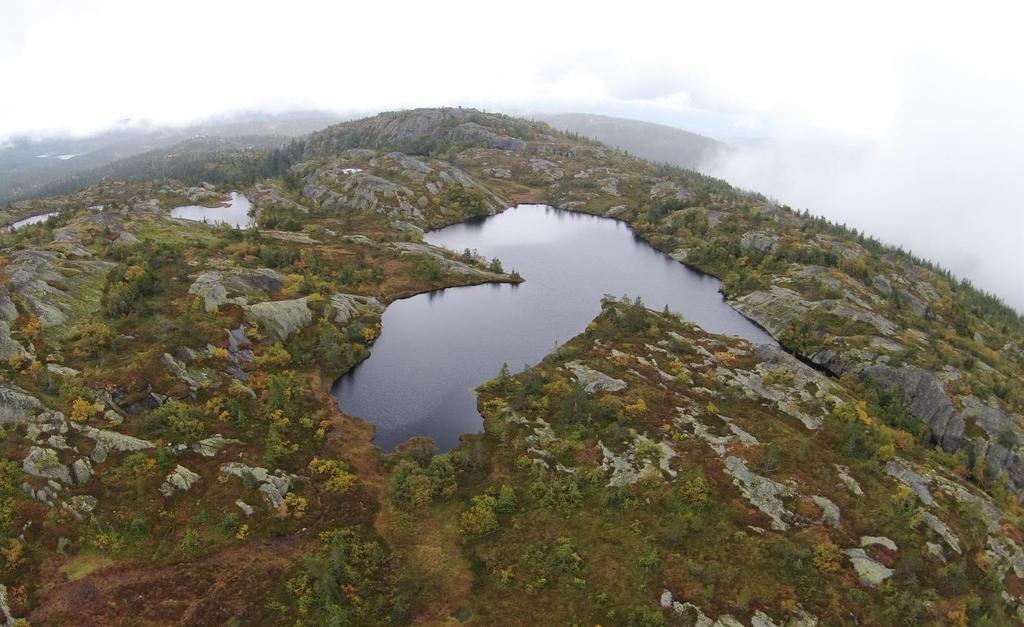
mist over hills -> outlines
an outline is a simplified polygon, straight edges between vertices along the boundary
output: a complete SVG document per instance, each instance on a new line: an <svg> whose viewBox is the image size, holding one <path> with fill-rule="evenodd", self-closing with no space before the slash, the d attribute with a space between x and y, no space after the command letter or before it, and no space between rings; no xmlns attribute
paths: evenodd
<svg viewBox="0 0 1024 627"><path fill-rule="evenodd" d="M201 122L181 127L131 123L96 134L85 136L56 135L38 136L27 134L10 137L0 143L0 202L8 202L24 197L73 189L80 179L83 184L99 179L95 176L83 176L87 173L107 174L102 168L122 159L167 148L196 138L295 137L311 133L343 120L339 114L320 111L296 111L278 113L252 112L215 116ZM249 142L263 144L266 140Z"/></svg>
<svg viewBox="0 0 1024 627"><path fill-rule="evenodd" d="M728 151L729 145L718 140L671 126L631 119L592 114L566 113L562 114L531 116L536 120L545 122L557 129L582 135L655 162L664 163L697 170L704 163Z"/></svg>

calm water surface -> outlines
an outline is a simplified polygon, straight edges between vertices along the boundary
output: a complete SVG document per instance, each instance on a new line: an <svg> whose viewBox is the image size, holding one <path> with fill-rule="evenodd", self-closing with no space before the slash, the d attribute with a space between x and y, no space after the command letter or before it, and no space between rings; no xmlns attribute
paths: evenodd
<svg viewBox="0 0 1024 627"><path fill-rule="evenodd" d="M25 218L14 222L9 226L12 231L21 227L42 222L54 216L58 215L58 212L50 212Z"/></svg>
<svg viewBox="0 0 1024 627"><path fill-rule="evenodd" d="M171 213L172 217L196 221L201 221L213 224L227 224L236 228L247 228L253 225L253 220L249 213L251 204L248 198L236 192L231 192L230 199L226 205L214 207L207 207L196 205L183 206L172 209Z"/></svg>
<svg viewBox="0 0 1024 627"><path fill-rule="evenodd" d="M376 445L387 451L414 435L432 437L442 451L457 445L460 434L483 429L473 390L507 363L515 371L538 362L557 346L583 331L599 311L603 294L638 296L651 308L668 307L710 331L738 336L761 344L775 341L727 305L718 291L719 281L689 269L640 241L624 223L537 205L522 205L495 216L426 233L425 240L458 251L468 248L501 260L506 270L518 270L526 280L522 285L486 285L439 290L392 303L383 314L382 333L371 349L371 356L335 384L334 393L345 412L376 424Z"/></svg>

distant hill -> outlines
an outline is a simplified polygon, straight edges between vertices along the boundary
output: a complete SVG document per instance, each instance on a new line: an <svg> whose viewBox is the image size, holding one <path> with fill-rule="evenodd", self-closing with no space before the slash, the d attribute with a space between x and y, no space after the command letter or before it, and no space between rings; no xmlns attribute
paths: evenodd
<svg viewBox="0 0 1024 627"><path fill-rule="evenodd" d="M536 120L545 122L557 129L582 135L652 161L693 169L699 168L702 163L724 150L728 150L728 145L711 138L669 126L636 120L598 115L569 113L563 114L532 116Z"/></svg>
<svg viewBox="0 0 1024 627"><path fill-rule="evenodd" d="M82 179L82 175L99 171L106 166L133 156L160 150L197 138L255 137L259 136L296 137L320 130L343 119L336 114L317 111L294 111L277 114L251 113L215 118L185 127L142 126L117 128L87 137L55 137L36 139L28 136L14 137L0 145L0 202L8 202L21 198L70 189L73 180Z"/></svg>

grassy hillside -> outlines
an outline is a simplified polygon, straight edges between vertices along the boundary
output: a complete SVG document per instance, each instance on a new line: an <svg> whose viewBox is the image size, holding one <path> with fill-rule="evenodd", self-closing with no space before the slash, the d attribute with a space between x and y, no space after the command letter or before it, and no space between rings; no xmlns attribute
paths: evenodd
<svg viewBox="0 0 1024 627"><path fill-rule="evenodd" d="M1005 624L1019 620L1024 559L1021 519L1024 321L997 299L902 251L884 247L865 235L802 215L699 173L649 162L535 122L463 109L430 109L391 113L342 124L278 148L227 147L208 162L237 164L223 184L156 178L101 182L69 195L13 203L6 219L57 211L52 220L0 236L0 544L0 602L35 624L593 624L624 625ZM638 302L607 301L591 325L531 370L499 373L477 391L486 430L444 453L417 439L386 455L372 446L372 426L339 412L329 385L372 351L384 306L396 298L445 286L521 279L489 271L489 262L424 245L418 231L496 212L523 200L626 220L638 235L678 260L720 277L730 303L777 338L785 351L715 335ZM251 197L258 227L244 232L170 219L168 209L183 204L217 204L234 188Z"/></svg>

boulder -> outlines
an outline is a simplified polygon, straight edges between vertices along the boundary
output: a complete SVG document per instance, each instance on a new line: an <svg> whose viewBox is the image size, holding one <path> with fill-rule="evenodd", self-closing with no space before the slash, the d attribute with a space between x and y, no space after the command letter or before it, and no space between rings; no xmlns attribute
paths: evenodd
<svg viewBox="0 0 1024 627"><path fill-rule="evenodd" d="M107 456L110 452L133 452L154 448L154 443L142 439L112 431L99 429L86 425L80 425L72 422L72 427L79 431L82 435L95 441L95 446L90 457L95 461L101 463L106 460Z"/></svg>
<svg viewBox="0 0 1024 627"><path fill-rule="evenodd" d="M26 473L38 477L55 480L65 485L69 485L73 483L71 472L68 467L61 463L56 451L52 449L33 446L22 462L22 470Z"/></svg>
<svg viewBox="0 0 1024 627"><path fill-rule="evenodd" d="M79 370L53 363L48 363L46 366L48 372L66 378L73 378L81 374Z"/></svg>
<svg viewBox="0 0 1024 627"><path fill-rule="evenodd" d="M78 458L72 465L72 472L76 484L80 485L88 482L92 475L92 467L86 458Z"/></svg>
<svg viewBox="0 0 1024 627"><path fill-rule="evenodd" d="M12 383L0 382L0 425L5 424L23 425L27 423L44 409L42 403L26 391Z"/></svg>
<svg viewBox="0 0 1024 627"><path fill-rule="evenodd" d="M860 548L851 548L844 551L850 560L858 577L862 584L873 588L879 586L888 578L895 574L893 570L876 561L868 555L864 549Z"/></svg>
<svg viewBox="0 0 1024 627"><path fill-rule="evenodd" d="M11 337L11 329L9 323L5 320L0 319L0 361L6 362L12 359L18 359L23 360L30 359L31 355L25 347L19 342Z"/></svg>
<svg viewBox="0 0 1024 627"><path fill-rule="evenodd" d="M883 536L862 536L860 539L860 546L864 548L875 545L881 546L893 552L897 552L898 548L895 542L888 538Z"/></svg>
<svg viewBox="0 0 1024 627"><path fill-rule="evenodd" d="M159 489L161 493L165 497L170 497L177 491L187 491L196 483L200 480L200 476L196 473L188 469L181 465L177 465L166 477Z"/></svg>
<svg viewBox="0 0 1024 627"><path fill-rule="evenodd" d="M242 444L241 440L223 438L219 433L213 436L199 441L191 445L193 451L205 457L213 457L224 447L230 444Z"/></svg>
<svg viewBox="0 0 1024 627"><path fill-rule="evenodd" d="M863 496L864 493L859 483L856 479L849 474L849 468L843 465L835 464L838 476L845 486L854 494L858 496Z"/></svg>
<svg viewBox="0 0 1024 627"><path fill-rule="evenodd" d="M297 477L278 469L273 474L265 468L259 467L253 467L237 462L230 462L220 466L221 472L246 480L252 481L257 484L257 489L265 498L270 509L279 509L284 503L284 498L288 493Z"/></svg>

